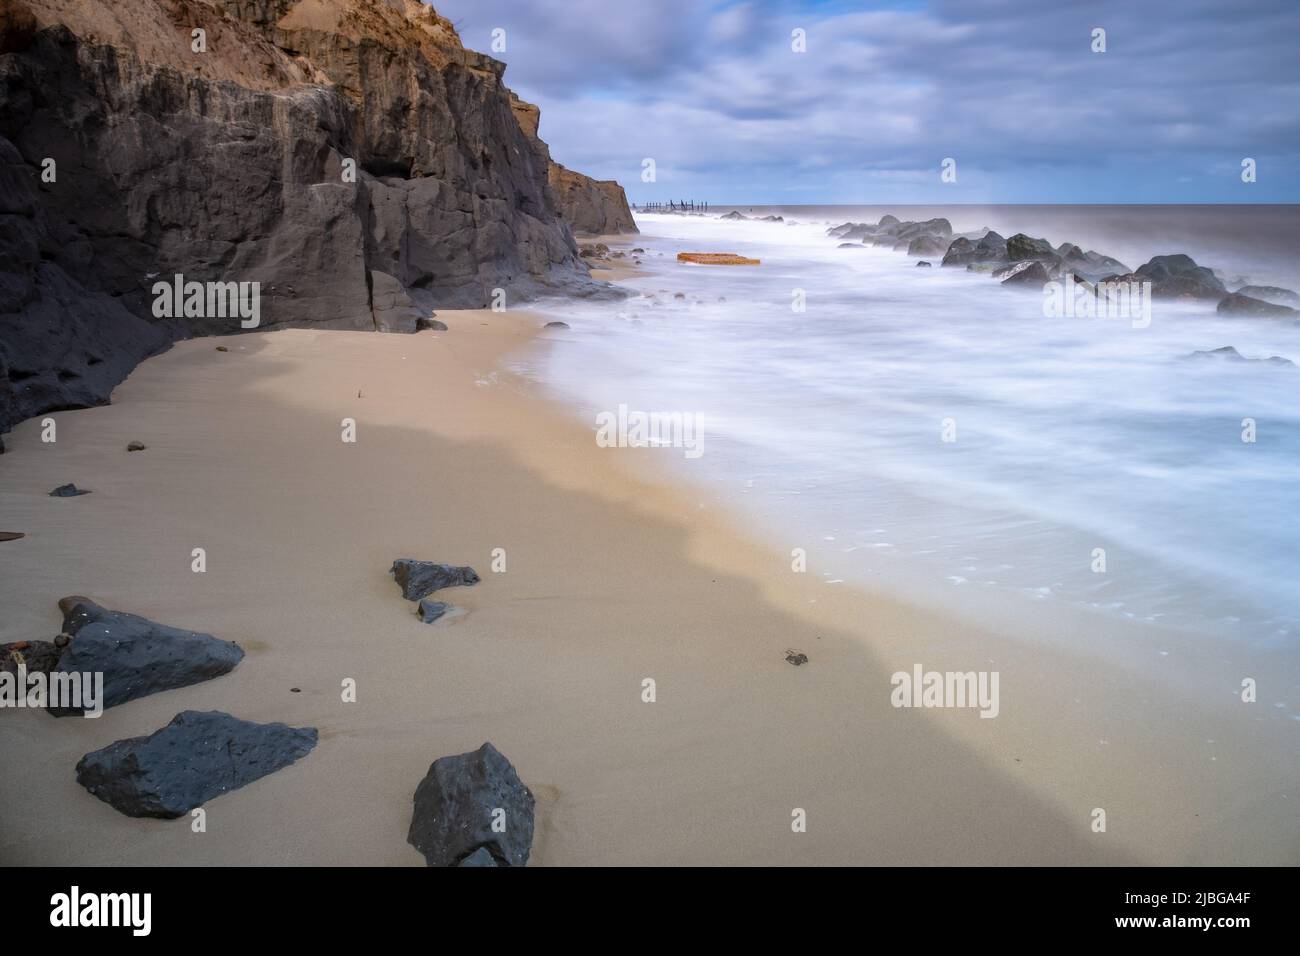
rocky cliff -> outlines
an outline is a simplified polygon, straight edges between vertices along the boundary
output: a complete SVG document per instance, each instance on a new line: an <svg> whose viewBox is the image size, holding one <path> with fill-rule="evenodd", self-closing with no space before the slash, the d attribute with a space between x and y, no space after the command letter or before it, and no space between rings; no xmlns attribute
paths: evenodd
<svg viewBox="0 0 1300 956"><path fill-rule="evenodd" d="M606 235L638 232L623 189L615 180L597 181L552 161L549 167L548 178L560 212L576 233L594 235Z"/></svg>
<svg viewBox="0 0 1300 956"><path fill-rule="evenodd" d="M216 283L259 283L258 329L297 326L408 331L433 307L483 307L503 288L508 303L546 292L601 294L609 289L590 280L550 185L550 154L520 114L528 112L503 84L504 64L464 48L448 20L413 0L0 0L0 432L19 419L50 410L101 403L135 364L184 335L238 332L245 314L233 315L211 291ZM209 290L168 315L154 286L178 275Z"/></svg>

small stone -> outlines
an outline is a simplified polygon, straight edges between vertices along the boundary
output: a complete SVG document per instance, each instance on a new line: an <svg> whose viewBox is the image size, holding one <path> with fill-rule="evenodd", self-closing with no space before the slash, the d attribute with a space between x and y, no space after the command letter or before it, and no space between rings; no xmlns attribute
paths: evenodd
<svg viewBox="0 0 1300 956"><path fill-rule="evenodd" d="M809 659L806 654L793 650L789 650L786 655L785 660L789 663L795 666L799 666L808 663Z"/></svg>
<svg viewBox="0 0 1300 956"><path fill-rule="evenodd" d="M423 623L433 623L453 609L453 605L445 602L433 601L426 598L419 601L417 613Z"/></svg>
<svg viewBox="0 0 1300 956"><path fill-rule="evenodd" d="M0 542L16 540L25 537L25 533L5 531L0 531Z"/></svg>
<svg viewBox="0 0 1300 956"><path fill-rule="evenodd" d="M551 329L569 329L570 327L568 324L562 321L552 321L545 324L544 328Z"/></svg>
<svg viewBox="0 0 1300 956"><path fill-rule="evenodd" d="M448 331L448 325L432 316L417 318L416 327L416 331Z"/></svg>
<svg viewBox="0 0 1300 956"><path fill-rule="evenodd" d="M439 589L454 586L466 586L478 583L481 579L472 568L467 566L454 566L413 559L396 559L391 570L406 599L416 601Z"/></svg>
<svg viewBox="0 0 1300 956"><path fill-rule="evenodd" d="M127 451L130 452L144 450L148 447L144 443L137 441L131 441L127 447Z"/></svg>
<svg viewBox="0 0 1300 956"><path fill-rule="evenodd" d="M88 490L78 489L74 484L70 483L59 486L50 492L48 496L57 497L72 497L92 493Z"/></svg>
<svg viewBox="0 0 1300 956"><path fill-rule="evenodd" d="M229 351L228 347L224 346L217 346L215 350L221 352L227 352Z"/></svg>

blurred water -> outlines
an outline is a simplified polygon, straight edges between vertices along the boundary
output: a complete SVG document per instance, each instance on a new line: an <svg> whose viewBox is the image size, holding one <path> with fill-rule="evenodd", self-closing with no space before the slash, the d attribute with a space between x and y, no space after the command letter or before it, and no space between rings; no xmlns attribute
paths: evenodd
<svg viewBox="0 0 1300 956"><path fill-rule="evenodd" d="M957 600L972 590L1084 605L1127 617L1201 628L1254 643L1288 645L1300 621L1300 368L1185 358L1190 352L1232 345L1248 357L1282 356L1300 363L1300 327L1280 319L1219 318L1213 304L1155 303L1151 327L1135 329L1127 319L1045 318L1039 292L1004 289L990 277L955 269L917 268L913 257L883 249L842 249L824 233L829 222L877 220L883 209L794 210L797 224L725 221L712 217L638 215L646 276L625 282L641 294L627 302L550 304L573 327L519 366L591 423L600 410L680 411L704 416L704 456L691 462L669 448L655 452L692 477L711 483L788 547L807 547L811 569L828 577L899 578ZM1196 215L1180 226L1175 212L1163 211L1166 238L1126 224L1134 206L1085 214L1070 206L1073 231L1026 230L1115 255L1134 268L1154 253L1191 251L1202 264L1297 288L1284 254L1296 219L1265 206L1253 231L1245 207L1189 207ZM959 232L988 224L1009 236L1015 209L893 210L904 219L946 214ZM677 264L675 253L687 249L737 252L763 259L760 267L705 267ZM1256 263L1242 251L1242 235L1269 236ZM1214 208L1223 210L1224 251L1218 259L1213 248ZM1243 418L1259 423L1256 443L1241 441ZM1093 572L1093 548L1106 549L1106 573ZM955 421L956 442L941 441L943 420ZM806 312L791 310L797 289L806 293Z"/></svg>

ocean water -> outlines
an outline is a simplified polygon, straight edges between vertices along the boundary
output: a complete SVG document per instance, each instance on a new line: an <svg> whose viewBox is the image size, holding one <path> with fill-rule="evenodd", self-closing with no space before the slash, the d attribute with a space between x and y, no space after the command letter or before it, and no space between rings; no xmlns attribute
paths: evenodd
<svg viewBox="0 0 1300 956"><path fill-rule="evenodd" d="M1046 317L1041 292L1002 288L990 277L957 269L917 268L913 257L884 248L841 249L825 228L846 220L874 222L886 211L908 220L947 215L958 233L988 225L1005 235L1020 231L1109 253L1134 268L1156 253L1186 252L1234 280L1300 289L1300 227L1293 207L958 207L752 209L752 215L782 214L786 223L728 221L710 216L637 215L645 276L624 282L638 294L622 303L538 303L540 311L560 313L572 328L548 338L516 367L596 429L596 414L618 410L688 414L703 429L699 458L667 446L653 453L739 511L783 549L805 548L809 570L827 583L869 582L952 603L1064 603L1106 614L1200 630L1258 646L1289 647L1300 635L1300 367L1186 358L1190 353L1230 345L1249 358L1280 356L1300 364L1300 326L1285 320L1219 317L1212 303L1155 302L1148 328L1126 319ZM757 268L680 265L674 255L687 250L736 252L763 260ZM1256 441L1243 442L1243 419L1255 420ZM792 307L802 289L804 312Z"/></svg>

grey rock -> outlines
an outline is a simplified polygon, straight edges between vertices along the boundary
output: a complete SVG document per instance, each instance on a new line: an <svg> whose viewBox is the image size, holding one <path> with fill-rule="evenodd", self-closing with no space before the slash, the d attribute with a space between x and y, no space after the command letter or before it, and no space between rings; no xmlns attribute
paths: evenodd
<svg viewBox="0 0 1300 956"><path fill-rule="evenodd" d="M1191 257L1184 254L1175 254L1154 257L1130 275L1119 277L1121 281L1148 281L1152 283L1152 297L1164 299L1222 299L1227 293L1222 281L1208 268L1197 265Z"/></svg>
<svg viewBox="0 0 1300 956"><path fill-rule="evenodd" d="M866 248L865 244L853 242L842 242L838 244L837 248L844 249L848 248L853 249L862 249Z"/></svg>
<svg viewBox="0 0 1300 956"><path fill-rule="evenodd" d="M1002 285L1023 286L1041 286L1052 279L1049 273L1041 261L1030 261L1027 266L1015 269L1002 280Z"/></svg>
<svg viewBox="0 0 1300 956"><path fill-rule="evenodd" d="M132 452L146 450L147 446L143 443L138 441L132 441L128 443L126 450Z"/></svg>
<svg viewBox="0 0 1300 956"><path fill-rule="evenodd" d="M925 235L911 240L907 248L907 254L915 256L935 256L942 257L947 251L949 241L935 236Z"/></svg>
<svg viewBox="0 0 1300 956"><path fill-rule="evenodd" d="M466 566L455 566L414 559L397 559L390 570L402 590L404 599L418 600L437 590L447 587L473 585L481 580L473 568Z"/></svg>
<svg viewBox="0 0 1300 956"><path fill-rule="evenodd" d="M1047 240L1033 238L1019 232L1006 240L1006 258L1012 262L1024 260L1051 260L1057 258L1057 253Z"/></svg>
<svg viewBox="0 0 1300 956"><path fill-rule="evenodd" d="M1291 290L1279 287L1269 286L1245 285L1235 290L1236 294L1245 296L1264 301L1282 305L1300 306L1300 295Z"/></svg>
<svg viewBox="0 0 1300 956"><path fill-rule="evenodd" d="M75 484L69 483L57 487L50 492L48 496L57 497L70 497L79 496L91 493L90 490L82 489L78 489Z"/></svg>
<svg viewBox="0 0 1300 956"><path fill-rule="evenodd" d="M495 859L485 847L480 847L457 864L458 867L491 867L495 868L499 865Z"/></svg>
<svg viewBox="0 0 1300 956"><path fill-rule="evenodd" d="M484 848L500 866L526 866L533 838L535 800L530 790L522 783L511 763L489 743L483 744L478 750L435 760L415 791L412 819L407 841L424 855L428 866L454 866ZM505 832L494 832L493 825L498 810L504 811Z"/></svg>
<svg viewBox="0 0 1300 956"><path fill-rule="evenodd" d="M448 326L442 321L432 317L422 317L417 320L416 327L416 331L448 331Z"/></svg>
<svg viewBox="0 0 1300 956"><path fill-rule="evenodd" d="M60 602L65 612L63 631L73 638L59 660L55 673L103 674L103 707L108 708L148 695L205 681L230 672L245 655L237 644L205 634L165 626L136 615L109 610L85 598L71 597ZM80 708L49 708L50 713L61 717L84 712Z"/></svg>
<svg viewBox="0 0 1300 956"><path fill-rule="evenodd" d="M119 740L102 749L86 754L76 765L77 780L86 790L127 816L138 817L176 818L222 794L240 788L293 763L310 753L319 739L316 728L293 728L281 723L257 724L220 712L185 711L176 715L168 725L150 735Z"/></svg>
<svg viewBox="0 0 1300 956"><path fill-rule="evenodd" d="M543 328L554 329L569 329L570 327L568 324L562 321L550 321L545 324Z"/></svg>
<svg viewBox="0 0 1300 956"><path fill-rule="evenodd" d="M453 609L453 605L448 603L430 600L426 598L419 601L417 613L423 623L433 623Z"/></svg>
<svg viewBox="0 0 1300 956"><path fill-rule="evenodd" d="M1213 350L1197 351L1190 354L1185 358L1202 360L1206 359L1239 362L1261 362L1281 367L1296 367L1294 362L1279 356L1254 359L1243 356L1233 346L1225 346Z"/></svg>
<svg viewBox="0 0 1300 956"><path fill-rule="evenodd" d="M1268 317L1294 317L1300 315L1297 309L1240 294L1230 294L1219 302L1216 309L1217 313L1224 315Z"/></svg>
<svg viewBox="0 0 1300 956"><path fill-rule="evenodd" d="M931 267L932 263L928 261L924 260L918 260L915 265L918 267Z"/></svg>

